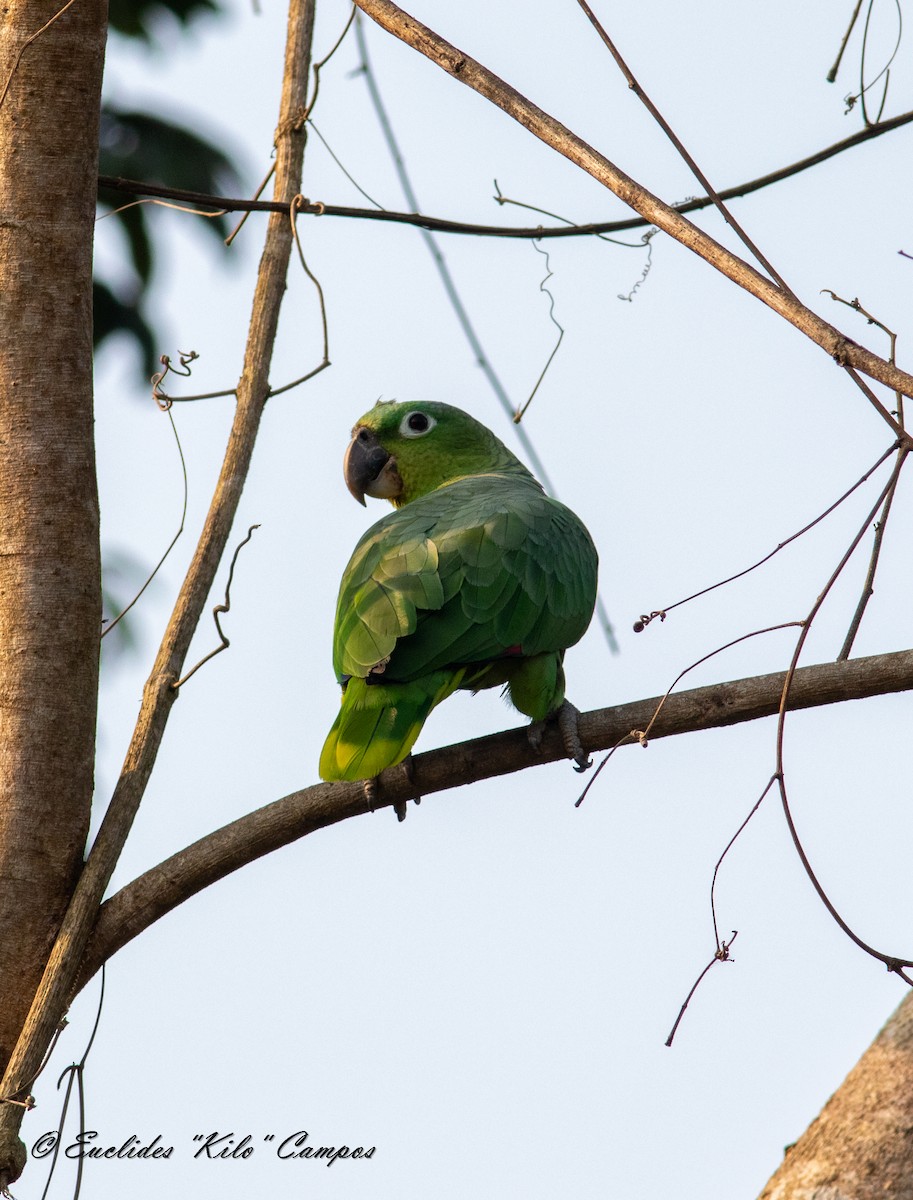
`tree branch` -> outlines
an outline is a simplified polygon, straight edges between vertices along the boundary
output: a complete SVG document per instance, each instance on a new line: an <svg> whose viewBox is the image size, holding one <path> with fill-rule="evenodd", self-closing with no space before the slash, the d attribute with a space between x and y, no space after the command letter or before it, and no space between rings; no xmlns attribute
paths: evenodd
<svg viewBox="0 0 913 1200"><path fill-rule="evenodd" d="M362 783L322 783L298 791L253 812L200 839L126 885L102 906L76 985L81 989L108 958L165 914L201 890L252 861L317 830L369 811ZM375 809L565 758L558 729L548 729L539 753L532 749L525 729L520 728L414 756L409 774L400 766L387 769L379 778ZM702 687L668 697L651 729L650 740L773 716L778 713L786 672ZM805 667L796 671L789 696L790 711L913 689L913 649L871 657ZM631 732L645 729L656 712L660 697L580 714L580 734L585 750L594 751L613 746Z"/></svg>
<svg viewBox="0 0 913 1200"><path fill-rule="evenodd" d="M899 1200L908 1200L912 1193L910 1171L910 1130L913 1125L913 994L905 998L874 1041L798 1142L787 1147L782 1164L763 1189L759 1200L798 1200L815 1196L839 1196L849 1200L881 1200L889 1196Z"/></svg>
<svg viewBox="0 0 913 1200"><path fill-rule="evenodd" d="M104 892L127 837L153 767L176 692L174 687L228 539L245 481L261 415L268 393L268 372L285 282L292 237L288 220L277 214L270 220L256 286L243 371L237 391L237 409L222 468L204 528L146 685L138 719L117 786L72 898L28 1016L0 1087L0 1096L11 1099L27 1088L35 1075L67 1003ZM288 203L300 190L304 141L304 118L315 0L291 0L283 88L276 142L276 193L280 199ZM0 1124L22 1112L10 1104L0 1105Z"/></svg>
<svg viewBox="0 0 913 1200"><path fill-rule="evenodd" d="M467 223L415 213L332 205L313 201L298 209L301 214L372 220L411 225L431 231L478 236L525 239L562 238L621 232L650 227L650 222L640 217L611 221L559 226L518 227ZM854 134L811 155L750 181L717 192L717 197L724 201L743 197L798 174L872 138L913 122L913 110L861 129ZM191 203L217 210L245 212L289 212L288 203L224 197L111 176L99 176L99 187L129 194ZM675 211L682 214L698 211L711 206L714 199L705 195L672 206Z"/></svg>
<svg viewBox="0 0 913 1200"><path fill-rule="evenodd" d="M545 143L599 181L644 218L694 252L721 273L783 317L833 357L839 365L855 369L895 391L913 397L913 376L857 344L690 222L678 212L631 179L604 156L493 73L388 0L355 0L358 6L380 26L421 53L453 77L486 98ZM897 422L880 403L876 405L881 416L900 437L907 437Z"/></svg>
<svg viewBox="0 0 913 1200"><path fill-rule="evenodd" d="M71 5L59 0L12 0L0 20L0 362L0 759L0 1071L5 1066L42 976L49 944L62 918L82 863L92 801L101 606L98 508L92 402L92 235L107 4L100 0ZM0 1196L20 1174L26 1153L17 1136L23 1109L0 1104Z"/></svg>

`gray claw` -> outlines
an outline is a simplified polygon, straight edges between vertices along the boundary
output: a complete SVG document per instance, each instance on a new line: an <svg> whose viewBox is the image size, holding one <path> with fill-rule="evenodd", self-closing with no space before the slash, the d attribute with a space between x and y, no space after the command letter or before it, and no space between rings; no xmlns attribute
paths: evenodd
<svg viewBox="0 0 913 1200"><path fill-rule="evenodd" d="M411 752L400 764L407 779L410 785L414 785L414 777ZM403 800L394 804L394 810L399 821L405 820L407 809L407 801ZM418 806L421 801L421 797L414 797L413 802Z"/></svg>
<svg viewBox="0 0 913 1200"><path fill-rule="evenodd" d="M592 766L592 760L584 750L580 740L578 719L580 714L574 705L565 700L558 712L558 721L565 751L568 757L576 763L574 770L581 774Z"/></svg>
<svg viewBox="0 0 913 1200"><path fill-rule="evenodd" d="M532 721L527 728L527 737L530 745L534 751L540 752L543 739L545 734L546 724L545 720Z"/></svg>

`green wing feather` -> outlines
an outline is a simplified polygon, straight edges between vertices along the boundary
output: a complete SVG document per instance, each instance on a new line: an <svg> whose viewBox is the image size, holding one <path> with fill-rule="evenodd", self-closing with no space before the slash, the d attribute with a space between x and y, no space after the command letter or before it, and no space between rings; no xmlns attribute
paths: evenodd
<svg viewBox="0 0 913 1200"><path fill-rule="evenodd" d="M333 664L344 691L341 710L321 755L320 772L324 779L364 779L407 757L431 709L459 687L478 688L507 684L514 704L533 718L543 718L563 702L563 651L584 635L595 601L597 556L585 527L568 509L546 496L537 482L526 473L469 476L434 490L383 518L364 534L343 576L337 608Z"/></svg>

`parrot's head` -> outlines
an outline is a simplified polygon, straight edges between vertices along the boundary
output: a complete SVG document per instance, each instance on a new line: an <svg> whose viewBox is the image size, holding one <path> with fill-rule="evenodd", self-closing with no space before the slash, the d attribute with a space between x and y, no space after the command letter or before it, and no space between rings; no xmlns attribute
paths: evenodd
<svg viewBox="0 0 913 1200"><path fill-rule="evenodd" d="M436 402L379 402L356 423L344 460L345 481L350 492L364 506L366 495L390 500L397 508L459 477L495 471L528 474L527 470L490 430L459 408Z"/></svg>

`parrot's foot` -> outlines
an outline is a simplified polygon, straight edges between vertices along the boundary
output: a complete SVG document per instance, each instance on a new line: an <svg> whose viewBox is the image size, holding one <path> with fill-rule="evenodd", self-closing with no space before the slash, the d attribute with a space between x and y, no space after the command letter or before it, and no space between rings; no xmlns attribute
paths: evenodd
<svg viewBox="0 0 913 1200"><path fill-rule="evenodd" d="M580 715L579 710L566 699L558 711L558 723L567 757L575 761L575 771L581 773L589 769L592 765L592 760L584 750L580 741L578 719Z"/></svg>
<svg viewBox="0 0 913 1200"><path fill-rule="evenodd" d="M579 736L578 725L579 710L569 702L565 700L559 709L548 718L532 722L527 729L527 737L532 748L539 752L548 722L557 719L558 725L566 755L575 762L575 771L582 772L592 767L592 761L583 749Z"/></svg>
<svg viewBox="0 0 913 1200"><path fill-rule="evenodd" d="M414 778L412 766L412 757L410 753L400 764L404 774L409 784L414 784ZM394 804L394 810L400 822L405 820L407 809L407 801L403 800ZM421 802L421 797L413 797L414 803L418 806Z"/></svg>
<svg viewBox="0 0 913 1200"><path fill-rule="evenodd" d="M375 811L378 793L377 777L372 777L363 781L363 790L366 802L371 812Z"/></svg>
<svg viewBox="0 0 913 1200"><path fill-rule="evenodd" d="M378 777L373 777L362 781L363 791L366 802L371 812L375 811L378 802L379 790ZM410 753L400 764L409 785L414 785L412 766L412 758ZM406 817L407 800L395 801L393 807L398 821L403 822ZM421 801L421 797L414 797L414 802L417 806Z"/></svg>
<svg viewBox="0 0 913 1200"><path fill-rule="evenodd" d="M546 720L533 720L527 728L527 739L532 749L537 752L541 752L541 746L546 727Z"/></svg>

